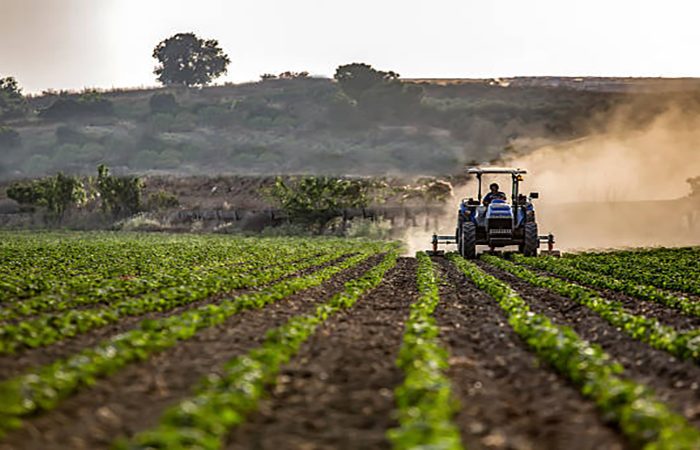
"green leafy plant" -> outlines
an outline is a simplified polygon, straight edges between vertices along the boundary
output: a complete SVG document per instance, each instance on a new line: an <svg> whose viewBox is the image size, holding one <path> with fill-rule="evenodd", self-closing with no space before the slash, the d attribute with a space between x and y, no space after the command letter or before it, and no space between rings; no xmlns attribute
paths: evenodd
<svg viewBox="0 0 700 450"><path fill-rule="evenodd" d="M304 176L294 179L288 180L278 177L273 186L269 189L268 194L289 216L291 220L313 226L319 231L323 230L327 223L334 218L342 215L343 208L363 208L368 207L372 199L372 191L384 184L366 179L355 179L318 176Z"/></svg>
<svg viewBox="0 0 700 450"><path fill-rule="evenodd" d="M96 189L101 200L101 205L103 212L110 213L115 218L121 218L135 213L139 211L142 205L142 194L143 184L140 178L133 176L128 176L118 177L110 175L109 169L104 164L98 165L98 176L96 180Z"/></svg>
<svg viewBox="0 0 700 450"><path fill-rule="evenodd" d="M617 363L611 361L609 356L598 345L593 345L582 339L569 327L555 325L545 316L532 312L526 302L507 284L481 270L477 265L451 253L449 258L474 284L495 299L508 318L508 322L514 330L540 358L572 381L586 397L593 399L601 412L617 425L634 446L649 449L695 449L700 441L700 432L683 417L673 412L663 403L656 399L652 391L645 386L623 378L623 368Z"/></svg>
<svg viewBox="0 0 700 450"><path fill-rule="evenodd" d="M355 266L377 252L391 251L396 248L394 244L376 243L364 243L361 247L355 242L346 242L358 253L339 262L326 266L306 275L283 279L262 289L231 298L224 298L216 304L210 304L190 309L184 312L155 320L145 319L133 329L106 340L91 348L86 349L74 355L34 369L23 375L0 382L0 431L19 425L22 417L44 410L53 409L64 398L82 386L92 384L97 377L108 375L133 362L147 358L151 354L173 346L179 342L190 338L203 329L223 323L229 317L243 310L262 307L305 289L319 285L343 270ZM327 250L337 251L339 240L328 240L323 247ZM319 248L320 241L310 241L308 245L314 245ZM269 251L270 258L274 258L274 252ZM199 291L191 295L202 295Z"/></svg>
<svg viewBox="0 0 700 450"><path fill-rule="evenodd" d="M87 198L83 183L77 177L69 176L59 173L55 176L27 182L19 182L11 184L7 190L8 197L13 199L20 203L37 206L45 208L47 222L56 223L62 220L66 211L70 207L82 204Z"/></svg>
<svg viewBox="0 0 700 450"><path fill-rule="evenodd" d="M423 251L416 254L418 262L417 281L420 297L411 307L409 318L407 322L397 363L404 373L404 382L394 390L398 409L399 427L389 430L387 434L395 449L409 449L424 448L453 450L462 449L460 434L452 420L459 406L451 395L451 384L444 371L448 368L448 354L439 341L439 329L432 315L439 301L437 281L430 258Z"/></svg>
<svg viewBox="0 0 700 450"><path fill-rule="evenodd" d="M608 289L627 294L640 299L656 302L675 309L692 316L700 316L700 303L686 297L677 296L661 289L634 281L619 279L595 272L581 270L572 266L567 259L558 259L550 257L527 258L520 255L514 255L514 261L535 268L549 271L556 275L561 276L573 281L598 288Z"/></svg>
<svg viewBox="0 0 700 450"><path fill-rule="evenodd" d="M667 352L682 359L692 359L700 362L700 330L680 332L671 327L663 325L656 319L630 313L624 310L620 303L600 297L596 291L553 277L541 276L527 269L500 258L484 254L483 260L524 280L533 285L549 289L561 295L569 298L589 308L611 324L630 336L648 344L653 347Z"/></svg>
<svg viewBox="0 0 700 450"><path fill-rule="evenodd" d="M286 324L268 332L262 345L245 355L233 359L226 364L223 374L206 377L200 384L194 396L184 400L166 411L156 428L137 434L130 442L122 442L115 446L122 449L179 448L218 449L230 428L243 422L247 414L255 409L268 384L273 383L282 365L296 354L301 344L309 338L323 322L340 310L350 308L364 294L379 284L388 270L396 264L396 252L390 252L383 261L358 278L346 283L343 291L335 295L327 302L317 307L313 314L291 318Z"/></svg>

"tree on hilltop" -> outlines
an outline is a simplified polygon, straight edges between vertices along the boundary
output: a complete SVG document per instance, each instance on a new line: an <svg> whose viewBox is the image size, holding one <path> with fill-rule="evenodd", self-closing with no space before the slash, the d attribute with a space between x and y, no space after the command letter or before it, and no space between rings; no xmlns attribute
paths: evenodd
<svg viewBox="0 0 700 450"><path fill-rule="evenodd" d="M153 57L159 61L154 71L158 81L166 85L201 86L208 84L214 79L226 73L230 60L221 48L217 40L206 40L198 38L194 33L179 33L160 42L153 51Z"/></svg>
<svg viewBox="0 0 700 450"><path fill-rule="evenodd" d="M0 119L16 118L24 116L27 112L28 108L26 100L18 83L14 77L5 77L0 79Z"/></svg>
<svg viewBox="0 0 700 450"><path fill-rule="evenodd" d="M359 102L364 94L371 90L380 86L386 86L398 81L400 75L392 71L385 72L374 69L372 66L362 63L351 63L353 64L342 65L337 68L334 77L340 86L344 93L354 100Z"/></svg>

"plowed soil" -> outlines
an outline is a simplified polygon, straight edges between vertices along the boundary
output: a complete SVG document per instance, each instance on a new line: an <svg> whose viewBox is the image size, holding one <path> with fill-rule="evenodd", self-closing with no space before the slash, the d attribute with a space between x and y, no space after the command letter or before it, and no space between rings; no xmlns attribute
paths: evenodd
<svg viewBox="0 0 700 450"><path fill-rule="evenodd" d="M283 368L258 408L243 425L231 430L224 443L227 449L389 449L387 431L397 426L394 391L404 380L396 362L411 304L418 299L415 258L400 258L378 287L362 296L353 307L335 314L318 329ZM627 441L573 385L539 360L512 329L497 302L480 290L444 258L434 260L440 279L440 301L434 315L440 328L440 339L449 352L448 376L460 408L454 420L459 429L466 449L554 450L629 449ZM132 364L63 400L56 409L26 419L23 427L0 439L0 449L105 449L119 437L128 437L154 426L168 407L193 394L199 380L222 367L225 362L261 344L267 330L281 325L293 316L308 313L381 260L382 254L339 274L327 282L257 310L246 311L140 363ZM480 261L481 268L511 285L536 312L549 316L555 323L570 326L583 338L599 345L625 367L625 376L655 389L658 398L700 427L700 365L680 360L625 335L588 309L550 291L533 286ZM0 378L75 352L134 325L127 319L114 327L107 327L50 347L0 359ZM668 308L647 305L628 297L601 292L623 302L628 309L656 317L679 328L695 326L695 322ZM212 297L204 302L218 302L221 297ZM179 313L181 308L158 315Z"/></svg>
<svg viewBox="0 0 700 450"><path fill-rule="evenodd" d="M0 380L19 375L29 368L47 364L62 358L72 355L101 341L131 329L145 319L155 320L173 315L180 314L188 310L203 306L207 304L215 304L225 298L230 298L244 294L255 289L240 289L214 295L204 299L188 303L166 311L155 311L138 316L124 317L118 322L94 329L60 341L53 344L36 348L28 348L20 349L16 355L0 355ZM343 260L348 256L344 256L336 260L300 271L290 276L301 276ZM257 286L257 291L265 286ZM288 278L288 276L281 278L277 281Z"/></svg>
<svg viewBox="0 0 700 450"><path fill-rule="evenodd" d="M679 331L683 331L700 328L700 317L686 315L675 309L653 301L649 301L636 298L623 293L606 289L597 289L584 283L568 280L564 277L559 277L555 275L544 271L535 270L528 268L542 275L556 277L575 284L585 286L599 293L601 297L620 302L624 309L628 312L635 315L642 315L659 320L662 324L673 327ZM672 295L680 295L677 293L672 293ZM689 297L686 293L685 297Z"/></svg>
<svg viewBox="0 0 700 450"><path fill-rule="evenodd" d="M234 357L244 353L261 343L267 330L281 325L294 315L309 313L316 305L342 290L344 283L359 276L380 260L381 256L377 256L352 269L343 272L321 286L307 290L260 309L245 311L235 315L221 325L200 332L192 338L141 363L132 365L65 400L57 409L26 421L24 427L0 441L0 449L90 449L107 448L114 439L121 436L128 436L156 424L161 413L170 405L191 394L196 382Z"/></svg>
<svg viewBox="0 0 700 450"><path fill-rule="evenodd" d="M311 339L305 343L297 357L283 368L273 392L246 424L234 431L229 438L228 449L376 449L391 448L385 436L388 429L397 425L391 413L394 409L393 389L402 382L401 372L395 365L410 304L416 300L415 259L402 258L394 269L388 273L381 285L360 300L349 310L338 314L325 323Z"/></svg>
<svg viewBox="0 0 700 450"><path fill-rule="evenodd" d="M599 344L611 357L622 364L625 369L625 376L650 387L655 391L659 399L667 403L696 426L700 426L700 367L690 361L682 361L661 350L656 350L644 343L630 337L608 323L594 312L565 297L556 294L546 289L535 287L509 274L486 264L480 263L485 270L511 285L529 304L533 311L546 315L556 323L570 326L583 338L591 342Z"/></svg>
<svg viewBox="0 0 700 450"><path fill-rule="evenodd" d="M465 445L470 449L625 449L625 444L611 427L602 422L593 404L582 397L578 390L547 367L539 365L537 359L510 327L505 316L495 301L477 288L449 263L443 260L439 262L444 281L440 291L441 300L435 316L441 329L441 335L451 354L449 374L461 404L461 409L456 421L461 431Z"/></svg>

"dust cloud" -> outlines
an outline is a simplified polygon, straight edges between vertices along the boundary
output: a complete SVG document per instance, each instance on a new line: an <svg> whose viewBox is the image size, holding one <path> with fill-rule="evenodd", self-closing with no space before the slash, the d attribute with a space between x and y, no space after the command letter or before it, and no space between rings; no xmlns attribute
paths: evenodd
<svg viewBox="0 0 700 450"><path fill-rule="evenodd" d="M529 169L524 188L539 192L541 200L536 201L541 234L551 231L557 236L559 246L562 250L604 248L693 245L700 243L700 199L691 196L688 178L700 176L700 114L687 112L676 106L672 106L655 116L646 126L639 128L629 120L630 106L620 107L603 130L594 132L586 138L542 147L526 155L518 155L505 158L505 164Z"/></svg>
<svg viewBox="0 0 700 450"><path fill-rule="evenodd" d="M695 245L700 244L700 192L693 196L687 179L700 176L700 113L682 110L679 106L669 106L656 114L642 126L632 120L634 110L645 105L623 105L608 117L604 126L591 131L587 137L566 142L558 142L518 153L517 148L534 148L526 139L513 142L516 151L503 157L498 165L524 168L529 170L520 192L540 192L540 199L535 201L540 234L555 233L558 249L569 251L614 248ZM446 205L444 214L437 219L438 230L443 234L454 234L457 204L461 198L476 197L476 183L469 183L455 189L455 198ZM412 233L405 238L410 251L429 248L431 232ZM493 178L509 194L510 178ZM485 188L492 179L484 178Z"/></svg>

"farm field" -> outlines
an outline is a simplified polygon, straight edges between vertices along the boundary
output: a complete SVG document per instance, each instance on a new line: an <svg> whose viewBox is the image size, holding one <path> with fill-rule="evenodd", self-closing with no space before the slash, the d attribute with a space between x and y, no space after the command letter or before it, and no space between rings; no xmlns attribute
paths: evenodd
<svg viewBox="0 0 700 450"><path fill-rule="evenodd" d="M470 262L454 254L432 258L422 252L406 258L399 243L331 238L255 238L220 235L187 235L144 233L0 232L0 449L219 449L413 449L700 449L700 248L655 249L566 255L562 258L483 255Z"/></svg>

